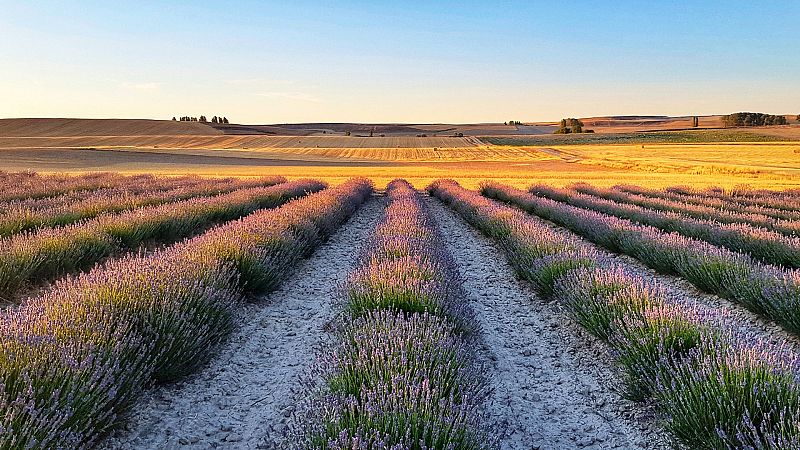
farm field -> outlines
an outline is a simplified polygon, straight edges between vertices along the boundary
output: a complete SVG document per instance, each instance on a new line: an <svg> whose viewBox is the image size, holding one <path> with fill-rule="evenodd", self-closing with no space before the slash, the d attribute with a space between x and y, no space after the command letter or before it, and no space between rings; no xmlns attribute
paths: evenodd
<svg viewBox="0 0 800 450"><path fill-rule="evenodd" d="M455 177L472 189L486 178L524 188L532 181L562 186L581 181L602 186L624 183L654 187L681 185L702 187L717 186L728 188L743 184L758 188L783 189L800 186L798 160L800 145L792 143L775 144L649 145L614 146L526 147L496 146L455 149L316 149L252 150L144 149L119 148L107 149L64 148L0 149L0 168L11 171L33 170L37 172L78 174L93 171L112 171L130 175L146 173L174 176L193 175L242 178L278 175L290 178L319 178L335 184L355 176L366 176L383 185L398 177L408 180L419 189L440 177Z"/></svg>
<svg viewBox="0 0 800 450"><path fill-rule="evenodd" d="M111 171L130 175L144 173L173 176L256 177L275 175L291 179L311 177L337 184L353 177L365 176L384 186L397 177L406 179L419 189L440 178L458 178L466 187L475 188L486 179L524 188L534 181L561 187L581 181L605 187L620 183L662 188L675 185L732 187L743 184L758 188L783 189L800 186L800 125L734 130L653 131L645 133L600 133L593 135L513 135L513 127L501 124L455 125L393 125L321 124L257 126L225 125L245 134L229 134L232 130L193 122L126 120L36 119L0 119L0 167L4 170L78 174L94 171ZM436 136L420 137L408 133L432 132L436 130L486 133L461 137ZM343 129L362 129L367 132L375 127L387 137L345 136ZM616 120L606 130L626 129L633 120Z"/></svg>
<svg viewBox="0 0 800 450"><path fill-rule="evenodd" d="M394 446L462 449L755 448L791 449L800 446L800 385L797 374L800 351L800 190L657 188L631 185L544 185L532 179L523 190L490 178L472 188L444 177L418 189L402 178L383 185L362 177L336 183L276 176L239 179L114 174L56 175L3 172L0 287L4 300L0 354L0 448L337 448Z"/></svg>

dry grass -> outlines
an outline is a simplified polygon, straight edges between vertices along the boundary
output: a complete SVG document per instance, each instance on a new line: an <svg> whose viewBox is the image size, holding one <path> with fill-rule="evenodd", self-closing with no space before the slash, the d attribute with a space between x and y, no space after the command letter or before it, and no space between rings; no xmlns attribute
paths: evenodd
<svg viewBox="0 0 800 450"><path fill-rule="evenodd" d="M722 176L763 177L773 179L800 177L800 143L714 143L712 144L658 144L636 145L594 145L559 147L554 148L572 158L579 159L581 164L638 171L658 173L692 174Z"/></svg>
<svg viewBox="0 0 800 450"><path fill-rule="evenodd" d="M276 136L254 135L196 135L192 136L168 135L93 136L81 136L51 137L0 137L0 148L125 148L151 149L156 148L189 149L235 149L256 151L267 150L313 153L337 149L347 150L352 149L399 149L470 148L483 144L475 138L394 136L386 137L331 136Z"/></svg>
<svg viewBox="0 0 800 450"><path fill-rule="evenodd" d="M638 157L636 163L626 164L615 151L592 163L586 161L570 162L545 154L524 159L491 161L446 161L434 162L366 161L347 158L299 159L261 157L244 158L231 151L204 151L202 155L194 151L94 151L63 149L46 149L42 150L0 150L0 169L76 173L88 171L117 171L125 173L191 174L247 177L269 175L284 175L290 178L310 177L321 178L336 183L353 176L371 177L381 187L392 179L400 177L408 179L418 188L437 178L455 178L470 187L476 187L481 181L490 179L524 187L534 182L543 182L561 186L580 181L606 186L618 183L628 183L657 187L680 184L698 186L718 185L728 187L746 183L761 188L777 188L800 187L800 176L778 173L786 169L778 169L774 172L743 171L739 173L720 171L711 174L689 169L693 163L682 166L679 160L671 159L672 168L657 166L657 160Z"/></svg>

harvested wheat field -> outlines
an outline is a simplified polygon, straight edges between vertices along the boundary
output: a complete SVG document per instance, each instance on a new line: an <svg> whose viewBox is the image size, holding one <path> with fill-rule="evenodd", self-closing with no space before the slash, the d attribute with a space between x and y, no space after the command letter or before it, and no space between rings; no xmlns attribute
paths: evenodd
<svg viewBox="0 0 800 450"><path fill-rule="evenodd" d="M309 176L337 183L354 176L365 176L384 184L400 176L421 189L436 178L455 177L469 187L476 187L481 180L492 179L523 188L534 181L563 185L583 181L609 186L620 182L660 187L675 185L734 187L743 183L758 188L790 188L800 185L800 142L722 142L622 144L618 143L555 145L563 142L539 137L532 138L484 137L432 137L398 136L393 137L222 135L150 135L136 132L130 123L139 123L144 129L178 127L165 120L156 126L159 121L71 121L54 120L50 126L43 119L31 125L26 121L21 131L0 133L0 168L13 171L28 170L45 173L80 173L90 171L111 171L125 173L251 177L278 175L296 178ZM10 130L20 122L0 120L0 130ZM701 129L696 140L707 140L716 136L706 136ZM122 137L111 134L121 130L128 134ZM53 130L62 130L63 136L55 136ZM198 125L213 131L212 126ZM83 132L81 136L66 135ZM483 124L482 129L493 130Z"/></svg>

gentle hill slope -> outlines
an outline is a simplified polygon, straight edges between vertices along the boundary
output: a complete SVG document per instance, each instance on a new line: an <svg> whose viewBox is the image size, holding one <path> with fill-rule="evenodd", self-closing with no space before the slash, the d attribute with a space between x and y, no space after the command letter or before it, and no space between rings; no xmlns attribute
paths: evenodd
<svg viewBox="0 0 800 450"><path fill-rule="evenodd" d="M179 122L168 120L125 119L78 119L56 118L22 118L20 119L0 119L0 136L11 137L61 137L84 136L131 136L154 135L218 135L223 133L203 123L195 122Z"/></svg>

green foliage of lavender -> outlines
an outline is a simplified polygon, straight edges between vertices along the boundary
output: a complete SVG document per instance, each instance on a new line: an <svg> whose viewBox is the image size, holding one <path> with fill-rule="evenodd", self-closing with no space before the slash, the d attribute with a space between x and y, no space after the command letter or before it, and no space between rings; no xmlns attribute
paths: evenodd
<svg viewBox="0 0 800 450"><path fill-rule="evenodd" d="M663 304L663 293L640 278L632 276L623 269L615 267L597 267L592 269L582 268L571 272L557 280L553 295L563 303L573 319L595 336L607 342L616 328L616 322L620 320L639 320L646 308Z"/></svg>
<svg viewBox="0 0 800 450"><path fill-rule="evenodd" d="M798 360L792 352L761 344L748 337L733 337L727 340L704 339L685 356L675 357L665 364L670 370L662 370L657 377L658 387L654 393L656 399L668 418L667 427L687 448L729 449L734 448L781 449L796 448L800 434L800 391L797 380Z"/></svg>
<svg viewBox="0 0 800 450"><path fill-rule="evenodd" d="M717 319L700 309L664 302L662 298L656 295L629 308L630 314L616 316L610 324L609 341L617 356L617 360L624 374L628 397L639 401L647 399L659 390L657 384L660 375L671 369L671 363L665 363L663 358L676 358L686 354L698 346L703 338L716 338L717 332L707 325ZM634 279L634 283L641 281Z"/></svg>

